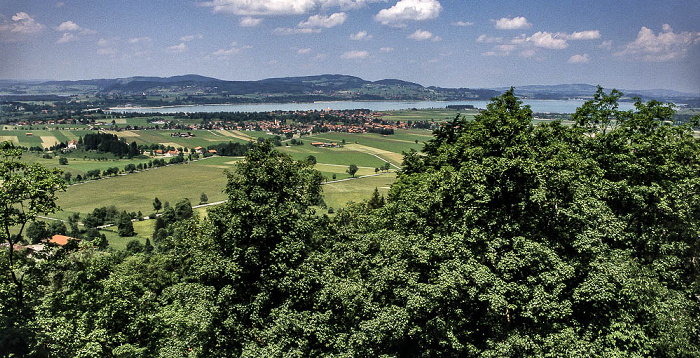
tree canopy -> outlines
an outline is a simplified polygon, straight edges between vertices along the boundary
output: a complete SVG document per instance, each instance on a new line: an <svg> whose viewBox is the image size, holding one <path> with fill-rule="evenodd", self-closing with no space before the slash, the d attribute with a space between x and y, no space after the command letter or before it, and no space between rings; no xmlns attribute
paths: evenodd
<svg viewBox="0 0 700 358"><path fill-rule="evenodd" d="M611 356L693 357L700 355L700 276L698 270L700 226L700 141L692 135L698 120L681 126L671 123L672 106L653 101L636 103L635 111L618 111L619 93L600 90L574 114L572 126L555 121L533 126L531 110L515 97L512 89L494 100L472 121L458 116L435 131L422 153L409 152L386 198L376 190L369 200L343 208L332 218L314 212L320 199L322 178L309 160L295 161L266 142L251 144L245 158L228 173L227 202L209 210L204 219L192 212L188 200L164 209L151 249L134 242L126 252L106 252L94 246L47 257L34 281L30 317L18 326L26 331L31 354L62 356L338 356L432 357Z"/></svg>

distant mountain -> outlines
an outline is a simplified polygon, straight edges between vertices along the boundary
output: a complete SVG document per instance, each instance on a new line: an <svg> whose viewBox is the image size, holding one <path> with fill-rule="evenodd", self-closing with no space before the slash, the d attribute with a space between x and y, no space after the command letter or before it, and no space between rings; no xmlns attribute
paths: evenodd
<svg viewBox="0 0 700 358"><path fill-rule="evenodd" d="M597 86L586 84L561 84L559 85L531 85L515 87L515 94L520 97L524 98L539 99L561 99L584 98L591 98L597 89ZM633 90L619 89L624 95L623 99L630 99L634 97L638 97L644 100L653 99L664 101L670 101L682 99L697 99L700 95L697 93L688 93L676 91L660 89L652 90ZM503 87L493 89L502 92L509 88ZM613 88L605 88L607 93Z"/></svg>
<svg viewBox="0 0 700 358"><path fill-rule="evenodd" d="M122 97L145 96L177 97L179 102L196 103L203 103L207 101L224 102L248 101L253 102L337 100L454 100L487 99L500 94L494 90L472 89L444 89L433 87L427 88L419 84L396 79L386 79L375 81L368 81L358 77L339 74L327 74L310 76L271 78L254 81L230 81L190 74L181 76L165 77L152 77L142 76L112 79L101 79L70 81L49 81L31 84L27 82L19 85L15 82L9 82L4 87L0 81L0 92L15 95L50 94L98 94L102 96L122 98ZM132 102L144 102L133 98L124 98Z"/></svg>
<svg viewBox="0 0 700 358"><path fill-rule="evenodd" d="M68 81L28 81L0 80L0 95L6 96L69 95L97 95L112 101L144 105L221 103L260 102L273 102L339 100L488 100L509 89L505 87L487 89L426 87L420 84L396 79L386 79L370 81L354 76L338 74L327 74L308 76L272 78L254 81L229 81L192 74L168 77L139 76L123 78ZM516 87L515 92L520 98L541 99L554 99L591 98L597 87L587 84L562 84L558 85L532 85ZM700 95L666 90L621 90L627 99L636 96L646 99L655 99L665 101L678 101L697 102Z"/></svg>

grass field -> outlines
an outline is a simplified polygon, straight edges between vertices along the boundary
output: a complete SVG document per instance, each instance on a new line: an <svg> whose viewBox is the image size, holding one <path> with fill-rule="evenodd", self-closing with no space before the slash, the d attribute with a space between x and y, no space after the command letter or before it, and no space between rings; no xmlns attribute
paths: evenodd
<svg viewBox="0 0 700 358"><path fill-rule="evenodd" d="M163 202L168 201L173 205L182 198L188 198L194 206L198 204L201 193L206 193L210 202L224 201L226 197L223 191L227 181L224 170L231 169L242 158L214 156L187 164L175 165L71 185L65 192L59 193L57 203L63 210L49 216L65 220L74 213L80 213L82 217L99 207L113 205L120 211L137 212L147 215L153 212L152 202L156 196ZM284 145L276 148L298 160L303 160L313 154L317 162L315 169L321 172L326 181L348 179L347 171L350 164L359 166L357 177L375 174L375 168L383 167L387 160L393 165L392 170L401 164L403 152L412 149L420 150L431 137L430 130L396 130L394 135L383 136L378 134L325 133L301 138L305 144L300 146ZM186 148L205 147L227 141L244 143L262 137L270 137L268 133L212 130L189 131L196 135L191 138L171 137L176 130L129 130L112 132L128 143L134 141L138 144L160 144ZM79 152L59 153L57 158L43 158L42 154L24 153L23 161L40 164L50 168L59 168L76 176L94 169L105 170L114 166L122 170L128 164L146 163L152 159L119 159L108 153ZM337 210L352 201L359 202L370 198L375 188L385 195L397 176L394 170L380 175L324 184L323 189L326 205ZM0 140L8 140L25 147L40 146L44 147L78 138L94 131L75 126L56 129L40 127L18 129L6 127L0 132ZM127 238L119 237L115 227L102 230L113 249L124 249L129 241L136 239L143 244L147 238L152 237L153 219L133 223L138 236ZM446 110L400 111L393 119L407 120L440 119L451 118L457 112ZM115 118L115 122L120 126L128 125L148 126L147 118ZM336 142L341 143L344 139L346 143L342 148L319 148L309 145L313 141ZM68 165L58 165L58 157L68 157ZM206 207L196 210L201 217L206 216Z"/></svg>
<svg viewBox="0 0 700 358"><path fill-rule="evenodd" d="M211 203L225 199L223 192L226 182L226 177L223 173L224 168L232 167L233 158L226 158L227 162L205 159L189 164L174 165L131 174L98 180L70 186L65 192L59 193L58 204L63 210L62 216L75 212L86 214L101 206L114 205L120 210L135 212L140 211L146 215L153 212L152 201L156 196L163 202L168 201L173 205L182 198L188 198L194 205L198 204L201 193L206 193Z"/></svg>
<svg viewBox="0 0 700 358"><path fill-rule="evenodd" d="M391 185L396 179L396 172L390 172L381 175L356 179L322 185L325 201L327 206L336 209L344 207L350 202L359 202L370 198L376 187L382 195L386 195Z"/></svg>

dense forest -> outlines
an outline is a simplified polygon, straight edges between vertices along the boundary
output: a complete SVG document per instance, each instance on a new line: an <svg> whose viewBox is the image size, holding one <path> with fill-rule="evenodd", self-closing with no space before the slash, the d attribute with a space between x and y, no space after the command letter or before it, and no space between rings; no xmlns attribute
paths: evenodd
<svg viewBox="0 0 700 358"><path fill-rule="evenodd" d="M253 144L235 170L226 173L228 202L210 210L206 218L194 216L170 221L154 235L153 250L103 251L85 239L79 246L30 255L10 249L21 238L10 234L9 227L25 224L39 213L55 210L55 191L61 189L59 173L19 162L19 153L9 144L2 144L2 238L11 246L0 255L0 352L6 356L97 357L322 357L582 357L619 356L696 357L700 354L700 240L700 141L692 136L698 118L684 125L671 124L672 107L655 101L637 103L635 111L618 111L619 91L599 92L573 115L574 125L566 127L559 122L532 125L533 114L510 90L490 103L472 122L458 116L437 130L422 152L406 153L401 172L385 199L352 204L332 217L317 215L313 209L321 194L321 176L308 160L296 162L266 142Z"/></svg>

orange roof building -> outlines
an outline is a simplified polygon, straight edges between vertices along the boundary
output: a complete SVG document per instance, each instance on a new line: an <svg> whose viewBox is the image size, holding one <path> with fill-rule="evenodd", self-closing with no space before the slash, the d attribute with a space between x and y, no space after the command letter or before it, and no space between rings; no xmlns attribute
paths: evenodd
<svg viewBox="0 0 700 358"><path fill-rule="evenodd" d="M59 246L63 246L67 244L69 240L75 240L80 241L80 239L75 238L63 235L53 235L49 242L52 243L59 245Z"/></svg>

